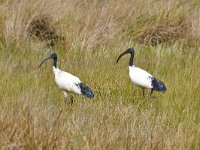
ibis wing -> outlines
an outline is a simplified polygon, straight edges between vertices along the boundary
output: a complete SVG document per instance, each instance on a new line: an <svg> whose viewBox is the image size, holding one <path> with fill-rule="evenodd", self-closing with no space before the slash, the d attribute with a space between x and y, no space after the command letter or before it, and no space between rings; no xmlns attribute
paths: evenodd
<svg viewBox="0 0 200 150"><path fill-rule="evenodd" d="M77 77L69 73L62 71L60 71L56 76L55 74L55 79L56 83L60 89L70 92L75 92L73 93L81 94L80 88L76 86L78 85L77 84L81 83L80 79Z"/></svg>
<svg viewBox="0 0 200 150"><path fill-rule="evenodd" d="M137 85L143 87L152 89L150 88L153 88L151 82L152 75L147 72L146 71L141 69L137 67L130 67L129 65L129 75L131 79L132 82Z"/></svg>
<svg viewBox="0 0 200 150"><path fill-rule="evenodd" d="M77 77L69 73L62 71L60 71L57 75L56 77L55 75L56 82L59 88L61 89L69 92L73 92L78 94L82 94L90 98L93 98L94 96L92 89L87 86L81 82L81 80Z"/></svg>
<svg viewBox="0 0 200 150"><path fill-rule="evenodd" d="M151 89L158 91L165 92L167 90L165 84L161 81L157 79L150 74L144 70L137 67L130 67L129 70L129 74L132 81L134 83L140 86Z"/></svg>

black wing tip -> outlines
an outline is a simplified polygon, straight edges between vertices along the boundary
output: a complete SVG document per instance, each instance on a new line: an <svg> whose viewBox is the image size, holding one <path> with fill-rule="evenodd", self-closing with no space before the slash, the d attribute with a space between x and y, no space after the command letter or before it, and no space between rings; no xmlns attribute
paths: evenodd
<svg viewBox="0 0 200 150"><path fill-rule="evenodd" d="M167 91L167 89L164 83L161 81L155 78L152 78L152 85L154 90L159 91L163 93Z"/></svg>
<svg viewBox="0 0 200 150"><path fill-rule="evenodd" d="M88 91L81 93L88 98L91 99L95 98L94 97L94 92L93 94L92 90Z"/></svg>
<svg viewBox="0 0 200 150"><path fill-rule="evenodd" d="M94 98L94 94L91 88L90 88L82 83L79 84L79 85L82 95L83 95L91 99Z"/></svg>
<svg viewBox="0 0 200 150"><path fill-rule="evenodd" d="M160 90L160 92L165 93L167 90L165 86L164 88L160 88L159 92Z"/></svg>
<svg viewBox="0 0 200 150"><path fill-rule="evenodd" d="M94 98L94 94L91 90L90 92L87 92L86 96L91 99Z"/></svg>

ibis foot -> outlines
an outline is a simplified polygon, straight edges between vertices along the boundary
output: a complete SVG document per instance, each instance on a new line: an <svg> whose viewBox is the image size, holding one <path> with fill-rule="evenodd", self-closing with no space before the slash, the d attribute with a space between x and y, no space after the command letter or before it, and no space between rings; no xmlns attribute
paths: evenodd
<svg viewBox="0 0 200 150"><path fill-rule="evenodd" d="M73 105L75 101L74 97L72 95L70 99L70 104Z"/></svg>
<svg viewBox="0 0 200 150"><path fill-rule="evenodd" d="M66 107L71 106L73 105L75 101L73 97L69 98L71 99L65 99L65 103Z"/></svg>

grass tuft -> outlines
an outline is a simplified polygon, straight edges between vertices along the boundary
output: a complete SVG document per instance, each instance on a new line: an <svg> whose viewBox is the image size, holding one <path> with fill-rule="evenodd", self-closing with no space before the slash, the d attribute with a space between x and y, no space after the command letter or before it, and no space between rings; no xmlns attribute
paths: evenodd
<svg viewBox="0 0 200 150"><path fill-rule="evenodd" d="M35 37L39 39L40 40L44 40L48 42L52 46L54 46L54 42L59 39L58 38L57 32L52 20L49 16L45 15L40 15L42 16L37 16L34 18L32 20L28 26L27 29L28 27L28 32L31 37Z"/></svg>
<svg viewBox="0 0 200 150"><path fill-rule="evenodd" d="M139 33L138 32L137 38L141 44L142 43L145 44L158 45L162 43L169 43L183 39L187 38L190 35L191 31L191 23L187 22L184 19L183 21L173 24L166 24L162 25L162 23L160 24L155 25L143 30Z"/></svg>

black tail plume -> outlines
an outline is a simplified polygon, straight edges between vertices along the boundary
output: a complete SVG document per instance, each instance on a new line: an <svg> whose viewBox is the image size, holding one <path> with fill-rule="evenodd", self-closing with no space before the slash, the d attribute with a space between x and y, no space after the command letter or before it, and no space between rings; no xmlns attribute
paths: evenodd
<svg viewBox="0 0 200 150"><path fill-rule="evenodd" d="M93 98L94 97L94 93L93 93L92 89L82 83L80 83L79 86L81 90L81 93L87 97L89 98Z"/></svg>
<svg viewBox="0 0 200 150"><path fill-rule="evenodd" d="M165 92L167 89L164 83L161 81L155 78L152 78L152 82L153 90L160 91L161 92Z"/></svg>

